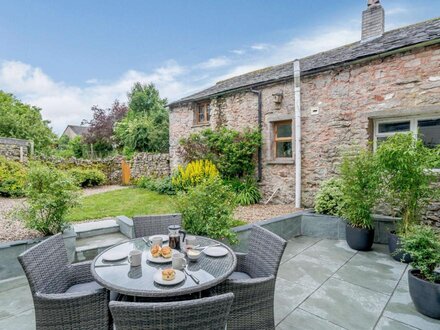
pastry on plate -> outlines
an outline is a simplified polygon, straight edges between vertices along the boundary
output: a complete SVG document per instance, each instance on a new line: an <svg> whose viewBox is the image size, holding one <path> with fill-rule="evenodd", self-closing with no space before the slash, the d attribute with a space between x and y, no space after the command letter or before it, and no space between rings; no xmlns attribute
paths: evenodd
<svg viewBox="0 0 440 330"><path fill-rule="evenodd" d="M161 255L165 258L167 259L172 257L172 249L168 246L164 246L161 250Z"/></svg>
<svg viewBox="0 0 440 330"><path fill-rule="evenodd" d="M171 269L164 269L166 270L162 270L162 279L166 281L170 281L174 279L175 279L175 270Z"/></svg>
<svg viewBox="0 0 440 330"><path fill-rule="evenodd" d="M152 246L150 250L151 254L154 258L159 257L160 257L161 253L161 249L160 245L155 244L155 245Z"/></svg>

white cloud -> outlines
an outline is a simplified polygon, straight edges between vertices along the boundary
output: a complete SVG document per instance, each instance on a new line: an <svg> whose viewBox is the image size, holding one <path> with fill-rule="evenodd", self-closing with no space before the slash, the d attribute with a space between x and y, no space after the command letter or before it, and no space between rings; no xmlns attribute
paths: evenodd
<svg viewBox="0 0 440 330"><path fill-rule="evenodd" d="M237 49L229 51L237 55L242 55L246 53L246 51L242 49Z"/></svg>
<svg viewBox="0 0 440 330"><path fill-rule="evenodd" d="M174 61L169 61L149 74L134 70L128 71L115 81L105 84L94 80L90 86L83 87L69 86L62 82L55 81L44 73L42 69L17 61L2 61L0 65L0 89L16 94L19 98L25 102L42 108L43 117L50 120L54 130L60 134L67 124L78 124L85 118L90 118L90 109L94 104L103 107L109 107L116 98L122 101L126 101L126 94L135 82L149 83L153 82L159 88L161 95L170 99L176 99L185 95L190 88L176 79L186 71Z"/></svg>
<svg viewBox="0 0 440 330"><path fill-rule="evenodd" d="M385 11L386 16L395 16L403 14L405 14L409 13L409 9L405 7L394 7L392 8L386 9L386 13Z"/></svg>
<svg viewBox="0 0 440 330"><path fill-rule="evenodd" d="M230 60L225 56L221 56L219 57L211 58L206 61L199 64L196 66L202 69L213 69L223 67L229 64L230 62Z"/></svg>
<svg viewBox="0 0 440 330"><path fill-rule="evenodd" d="M259 51L269 50L267 49L271 48L271 45L264 43L257 43L259 44L255 44L251 46L251 49Z"/></svg>

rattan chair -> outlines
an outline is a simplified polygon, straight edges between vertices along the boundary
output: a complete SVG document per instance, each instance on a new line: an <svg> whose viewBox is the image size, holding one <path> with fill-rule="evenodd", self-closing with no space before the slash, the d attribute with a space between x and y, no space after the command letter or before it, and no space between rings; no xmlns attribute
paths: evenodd
<svg viewBox="0 0 440 330"><path fill-rule="evenodd" d="M109 292L94 282L90 270L90 262L85 262L74 264L69 264L62 234L57 234L45 240L21 254L18 258L23 268L28 280L33 298L35 312L36 328L48 330L70 329L87 330L109 329L110 323L110 313L108 308L109 298Z"/></svg>
<svg viewBox="0 0 440 330"><path fill-rule="evenodd" d="M168 226L173 225L181 225L182 221L181 214L167 214L165 215L159 215L137 216L133 216L133 223L135 236L136 238L154 235L164 234L168 234Z"/></svg>
<svg viewBox="0 0 440 330"><path fill-rule="evenodd" d="M206 298L174 302L152 303L142 303L122 302L112 301L109 306L112 314L116 330L199 330L224 330L226 325L227 319L234 296L231 292L226 294Z"/></svg>
<svg viewBox="0 0 440 330"><path fill-rule="evenodd" d="M247 254L237 253L237 267L235 272L224 282L210 290L211 295L220 294L227 292L233 292L235 297L228 320L228 330L233 329L275 329L274 314L274 295L276 278L282 255L286 246L286 241L275 234L259 226L253 225L249 238L249 249Z"/></svg>

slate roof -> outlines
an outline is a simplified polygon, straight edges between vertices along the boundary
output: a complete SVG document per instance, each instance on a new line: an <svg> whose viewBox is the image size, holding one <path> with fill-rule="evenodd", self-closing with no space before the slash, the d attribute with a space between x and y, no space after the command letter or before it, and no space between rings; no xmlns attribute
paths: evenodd
<svg viewBox="0 0 440 330"><path fill-rule="evenodd" d="M436 41L440 42L440 17L435 19L430 20L397 29L384 33L381 37L368 41L360 41L337 48L300 59L301 75L303 76L315 72L324 70L339 65L410 46L431 41ZM293 75L293 60L286 63L251 72L218 82L213 86L194 94L174 102L170 104L171 107L182 102L194 101L242 88L261 84L265 84L292 77Z"/></svg>
<svg viewBox="0 0 440 330"><path fill-rule="evenodd" d="M74 133L81 136L87 132L89 127L85 126L72 125L68 125L66 128L66 129L70 127Z"/></svg>

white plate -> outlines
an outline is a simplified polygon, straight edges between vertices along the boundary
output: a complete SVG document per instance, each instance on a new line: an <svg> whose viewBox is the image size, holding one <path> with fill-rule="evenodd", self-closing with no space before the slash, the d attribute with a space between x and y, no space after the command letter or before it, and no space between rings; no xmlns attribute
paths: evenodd
<svg viewBox="0 0 440 330"><path fill-rule="evenodd" d="M160 270L156 272L154 276L154 281L159 284L164 285L175 285L180 283L185 280L185 275L182 271L178 270L175 270L176 274L174 279L170 281L163 280L161 270Z"/></svg>
<svg viewBox="0 0 440 330"><path fill-rule="evenodd" d="M157 237L161 237L163 242L168 242L169 238L169 236L167 235L154 235L149 237L149 241L151 242L153 238Z"/></svg>
<svg viewBox="0 0 440 330"><path fill-rule="evenodd" d="M153 257L150 251L149 252L148 250L146 259L151 262L161 264L167 263L171 263L172 262L172 258L163 258L162 256L158 257Z"/></svg>
<svg viewBox="0 0 440 330"><path fill-rule="evenodd" d="M222 247L207 247L203 252L207 255L213 257L220 257L224 256L228 254L228 250L226 248Z"/></svg>
<svg viewBox="0 0 440 330"><path fill-rule="evenodd" d="M121 252L115 252L109 251L103 255L102 260L107 261L118 261L127 258L127 253Z"/></svg>

